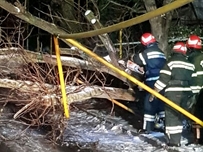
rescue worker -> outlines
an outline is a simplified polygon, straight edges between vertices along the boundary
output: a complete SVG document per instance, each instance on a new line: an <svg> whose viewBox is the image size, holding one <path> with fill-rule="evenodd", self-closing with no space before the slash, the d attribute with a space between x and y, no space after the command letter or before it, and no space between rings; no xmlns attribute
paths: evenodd
<svg viewBox="0 0 203 152"><path fill-rule="evenodd" d="M188 49L188 60L195 65L196 73L195 71L196 77L194 77L193 84L194 84L192 88L195 98L196 105L194 105L194 115L200 119L201 120L203 120L203 111L202 113L203 107L203 102L200 100L202 99L201 97L203 93L202 87L203 85L203 54L201 51L202 47L202 43L200 37L196 35L190 35L189 39L187 40L186 45ZM203 129L198 124L194 123L193 127L196 135L195 134L196 141L194 142L201 144L203 144Z"/></svg>
<svg viewBox="0 0 203 152"><path fill-rule="evenodd" d="M148 86L152 88L154 87L154 84L159 77L159 73L166 61L166 59L165 55L162 51L158 46L158 44L154 36L150 33L144 33L141 37L141 43L145 48L145 50L137 55L134 55L132 58L133 62L144 68L145 77L144 79L144 83ZM153 102L149 102L150 93L146 92L146 95L144 101L144 109L143 128L142 132L148 133L155 130L155 118L157 114L159 118L164 121L165 115L164 107L164 103L158 99L156 98ZM132 68L127 65L127 66L130 70L134 70Z"/></svg>
<svg viewBox="0 0 203 152"><path fill-rule="evenodd" d="M187 49L184 43L182 42L177 42L174 46L172 50L173 52L171 57L160 72L160 76L158 80L156 82L154 86L154 89L158 92L159 92L164 89L165 89L164 96L183 108L187 110L187 99L192 95L192 91L190 87L192 79L192 74L194 73L195 67L195 66L188 61L186 57L186 53ZM167 136L169 141L168 145L171 146L180 146L181 135L182 133L183 127L182 123L183 115L168 105L165 105L165 111L166 115L165 120L165 132ZM155 99L153 95L151 95L150 100L151 100Z"/></svg>

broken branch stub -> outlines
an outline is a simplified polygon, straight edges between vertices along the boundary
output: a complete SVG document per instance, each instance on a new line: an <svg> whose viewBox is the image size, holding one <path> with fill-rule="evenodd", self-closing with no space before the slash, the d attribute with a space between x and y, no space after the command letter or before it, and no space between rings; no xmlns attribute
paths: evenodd
<svg viewBox="0 0 203 152"><path fill-rule="evenodd" d="M116 54L117 50L116 52L116 49L113 44L107 33L99 35L98 35L100 39L104 45L109 54L109 55L111 59L112 64L116 66L117 67L119 67L117 60L118 61ZM94 29L101 29L103 26L102 25L97 18L96 18L91 10L87 10L85 13L85 16L88 21L93 25Z"/></svg>

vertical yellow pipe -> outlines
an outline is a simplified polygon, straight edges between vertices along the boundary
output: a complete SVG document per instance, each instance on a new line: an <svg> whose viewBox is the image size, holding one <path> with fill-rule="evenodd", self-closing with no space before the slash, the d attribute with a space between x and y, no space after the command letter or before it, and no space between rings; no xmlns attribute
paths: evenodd
<svg viewBox="0 0 203 152"><path fill-rule="evenodd" d="M67 39L65 40L79 49L83 51L89 55L105 65L121 75L127 78L134 83L140 86L150 93L157 97L163 101L167 104L183 114L194 121L202 126L203 126L203 121L202 121L190 113L173 102L160 94L136 79L130 75L114 66L102 58L100 57L90 50L86 48L74 40L72 39Z"/></svg>
<svg viewBox="0 0 203 152"><path fill-rule="evenodd" d="M119 32L119 36L120 48L119 46L120 59L121 59L123 55L122 48L122 28Z"/></svg>
<svg viewBox="0 0 203 152"><path fill-rule="evenodd" d="M61 90L63 103L64 109L65 114L66 118L69 118L69 109L68 102L66 96L66 92L64 79L62 65L60 56L60 52L59 47L58 40L55 36L54 39L54 43L55 49L57 60L58 69L60 81Z"/></svg>

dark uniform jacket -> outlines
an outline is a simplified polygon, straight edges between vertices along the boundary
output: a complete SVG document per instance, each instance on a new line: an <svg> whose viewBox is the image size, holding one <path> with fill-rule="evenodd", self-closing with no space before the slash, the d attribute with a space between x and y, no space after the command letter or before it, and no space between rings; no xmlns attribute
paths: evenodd
<svg viewBox="0 0 203 152"><path fill-rule="evenodd" d="M194 77L193 82L193 84L191 88L192 88L193 93L199 93L199 92L201 89L203 85L203 53L200 53L202 52L198 50L193 52L189 55L188 59L190 62L194 64L195 68L195 73L196 77Z"/></svg>
<svg viewBox="0 0 203 152"><path fill-rule="evenodd" d="M146 77L145 81L155 81L159 78L159 74L160 70L164 65L166 61L166 59L165 55L159 48L157 44L158 43L153 43L149 45L148 45L146 49L137 56L135 56L133 57L133 61L139 65L139 66L144 67L145 73L145 77Z"/></svg>
<svg viewBox="0 0 203 152"><path fill-rule="evenodd" d="M203 52L202 54L200 50L195 50L189 55L188 60L195 65L195 73L196 77L193 78L193 83L192 87L191 87L194 94L198 94L195 99L196 99L196 103L194 107L194 115L201 120L203 120L203 111L202 113L203 105L203 101L202 103L203 95L203 88L202 90L203 82ZM202 141L201 141L203 144L203 131L201 128L200 135Z"/></svg>
<svg viewBox="0 0 203 152"><path fill-rule="evenodd" d="M170 92L179 92L190 91L191 93L191 88L190 88L192 81L192 75L193 75L195 70L195 66L187 60L185 56L181 54L177 53L174 53L174 54L168 61L160 72L160 76L159 80L156 81L155 86L158 90L163 90L165 87L165 93Z"/></svg>

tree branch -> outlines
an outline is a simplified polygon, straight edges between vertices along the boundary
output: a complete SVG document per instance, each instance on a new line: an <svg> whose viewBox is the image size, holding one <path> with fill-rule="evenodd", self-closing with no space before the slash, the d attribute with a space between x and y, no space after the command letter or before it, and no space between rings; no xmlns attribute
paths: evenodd
<svg viewBox="0 0 203 152"><path fill-rule="evenodd" d="M117 51L116 50L113 44L113 43L109 37L109 36L106 32L105 34L99 35L100 40L101 40L108 52L111 59L112 64L117 67L120 68L117 61L118 61L116 54ZM99 21L95 16L91 10L87 10L85 13L85 16L88 21L93 25L94 29L101 29L103 27L101 23Z"/></svg>
<svg viewBox="0 0 203 152"><path fill-rule="evenodd" d="M56 56L54 55L42 54L40 53L27 50L25 50L18 48L4 48L0 49L0 70L5 74L14 73L16 69L25 64L33 62L36 63L46 63L54 65L57 65L56 58ZM84 60L73 57L63 56L61 56L61 61L63 66L73 67L75 68L79 68L87 70L94 71L104 72L116 77L124 82L128 82L126 78L122 77L117 73L113 71L109 68L93 60L87 59L89 60Z"/></svg>
<svg viewBox="0 0 203 152"><path fill-rule="evenodd" d="M86 100L91 98L95 98L118 99L128 101L134 101L134 92L133 90L129 90L117 88L108 87L94 86L85 86L81 85L83 86L66 86L66 91L68 99L68 101L71 105L71 103ZM44 92L44 96L41 97L42 99L47 101L48 103L50 100L48 99L52 99L51 101L57 101L61 97L53 93L58 92L58 91L60 87L58 86L45 83L41 83L28 81L17 80L5 79L0 79L0 87L12 89L27 93L27 92L38 93Z"/></svg>
<svg viewBox="0 0 203 152"><path fill-rule="evenodd" d="M59 35L60 38L65 38L63 39L69 38L76 39L81 38L85 38L94 36L99 35L106 33L108 33L122 29L126 28L130 26L138 24L148 20L157 16L159 16L163 14L178 8L189 3L193 1L194 0L177 0L173 2L157 9L153 11L147 13L131 19L126 21L121 22L117 24L112 25L107 27L101 28L103 29L94 30L86 32L77 33L73 34ZM56 33L54 34L58 35L58 33Z"/></svg>
<svg viewBox="0 0 203 152"><path fill-rule="evenodd" d="M52 34L59 35L60 38L71 38L75 39L82 38L90 37L106 33L108 33L122 29L126 28L130 26L138 24L148 20L154 17L159 16L172 10L176 9L193 1L194 0L177 0L169 4L159 8L153 11L123 22L106 27L102 28L103 29L94 30L86 32L71 34L64 34L64 32L56 27L56 26L45 21L39 18L33 16L28 12L20 10L16 7L9 3L4 0L0 0L0 7L6 10L12 14L23 20ZM43 23L43 25L40 24Z"/></svg>

